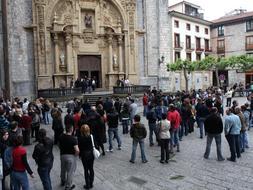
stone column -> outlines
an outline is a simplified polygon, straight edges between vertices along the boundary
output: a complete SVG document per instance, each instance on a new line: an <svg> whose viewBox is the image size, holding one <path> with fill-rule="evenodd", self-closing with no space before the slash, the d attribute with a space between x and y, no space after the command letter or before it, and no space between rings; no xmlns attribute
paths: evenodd
<svg viewBox="0 0 253 190"><path fill-rule="evenodd" d="M123 70L123 60L122 45L123 41L122 40L122 36L120 36L122 35L118 36L118 40L119 52L119 57L118 55L119 59L118 58L119 61L119 74L123 74L124 73Z"/></svg>
<svg viewBox="0 0 253 190"><path fill-rule="evenodd" d="M66 41L66 53L67 69L67 73L72 73L72 48L71 43L72 41L71 34L66 34L65 43Z"/></svg>
<svg viewBox="0 0 253 190"><path fill-rule="evenodd" d="M54 39L55 49L55 74L58 74L59 72L60 63L59 62L59 43L58 34L54 34L54 38L53 41Z"/></svg>
<svg viewBox="0 0 253 190"><path fill-rule="evenodd" d="M113 57L112 53L113 55L112 44L112 38L113 40L111 33L108 37L109 52L109 74L112 74L113 72L113 62L112 55Z"/></svg>

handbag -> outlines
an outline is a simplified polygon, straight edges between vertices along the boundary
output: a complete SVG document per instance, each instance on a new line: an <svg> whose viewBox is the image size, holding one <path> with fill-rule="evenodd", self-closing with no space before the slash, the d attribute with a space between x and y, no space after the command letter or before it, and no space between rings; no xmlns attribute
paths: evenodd
<svg viewBox="0 0 253 190"><path fill-rule="evenodd" d="M94 142L93 135L91 135L92 144L93 148L93 154L96 159L98 159L100 155L100 153L95 147Z"/></svg>

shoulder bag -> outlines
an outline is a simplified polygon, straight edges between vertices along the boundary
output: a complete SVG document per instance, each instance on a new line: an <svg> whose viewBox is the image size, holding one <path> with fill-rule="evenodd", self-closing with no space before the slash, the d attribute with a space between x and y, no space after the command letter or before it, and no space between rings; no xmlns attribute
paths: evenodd
<svg viewBox="0 0 253 190"><path fill-rule="evenodd" d="M92 144L93 148L93 154L96 159L98 159L100 155L100 153L95 147L94 142L93 135L91 135Z"/></svg>

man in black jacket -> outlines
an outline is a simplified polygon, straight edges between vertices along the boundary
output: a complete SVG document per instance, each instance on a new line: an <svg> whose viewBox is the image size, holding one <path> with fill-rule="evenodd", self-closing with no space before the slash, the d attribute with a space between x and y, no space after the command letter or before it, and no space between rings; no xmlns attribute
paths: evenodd
<svg viewBox="0 0 253 190"><path fill-rule="evenodd" d="M54 158L52 150L53 148L53 140L47 137L46 134L46 130L44 129L40 129L38 133L38 141L39 143L35 146L34 150L33 155L32 155L35 160L37 165L38 165L38 173L42 182L44 190L52 190L50 174L50 172L53 166L53 162Z"/></svg>
<svg viewBox="0 0 253 190"><path fill-rule="evenodd" d="M218 161L224 161L224 159L221 152L221 134L223 130L223 125L222 120L218 113L218 109L215 107L214 106L211 110L211 114L207 117L204 123L205 127L205 130L207 134L207 139L206 150L204 156L204 158L208 159L210 154L211 146L213 138L215 138L216 145L217 149L217 155Z"/></svg>

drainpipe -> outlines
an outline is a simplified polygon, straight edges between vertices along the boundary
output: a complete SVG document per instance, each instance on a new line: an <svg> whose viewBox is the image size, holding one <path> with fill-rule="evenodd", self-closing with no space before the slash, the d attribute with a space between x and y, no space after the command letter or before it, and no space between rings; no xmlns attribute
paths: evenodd
<svg viewBox="0 0 253 190"><path fill-rule="evenodd" d="M7 0L2 0L2 20L3 38L3 49L4 71L4 81L5 79L4 86L4 94L5 98L10 99L10 83L9 62L8 53L9 55L8 47L9 49L8 42L8 33L7 16Z"/></svg>

